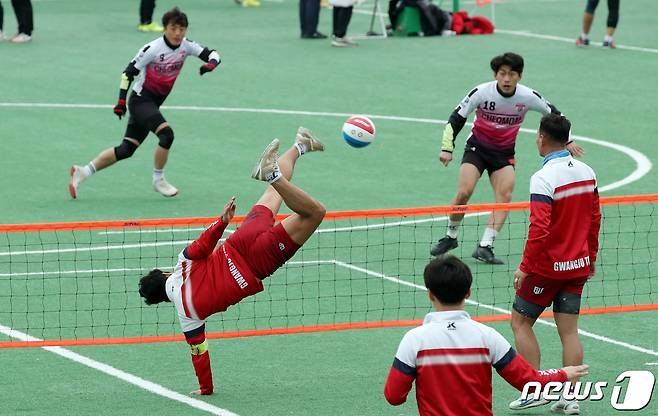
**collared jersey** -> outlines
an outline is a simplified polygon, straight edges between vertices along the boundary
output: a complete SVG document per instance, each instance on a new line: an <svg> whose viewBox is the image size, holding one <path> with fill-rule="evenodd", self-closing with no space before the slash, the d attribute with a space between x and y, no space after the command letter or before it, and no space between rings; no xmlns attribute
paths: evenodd
<svg viewBox="0 0 658 416"><path fill-rule="evenodd" d="M416 384L416 392L419 414L425 416L433 415L479 416L492 414L492 366L513 386L521 390L527 381L538 381L544 384L550 381L566 381L566 373L561 370L536 371L521 356L517 354L506 339L492 328L472 320L467 312L462 311L433 312L426 315L423 325L407 332L399 346L385 388L385 396L390 403L396 405L404 402L414 380Z"/></svg>
<svg viewBox="0 0 658 416"><path fill-rule="evenodd" d="M135 68L140 71L139 78L132 88L135 93L139 95L145 90L162 99L166 98L170 92L183 66L185 60L187 56L192 55L198 57L204 49L202 46L195 42L184 38L180 46L174 49L170 48L163 36L145 45L137 54L133 60Z"/></svg>
<svg viewBox="0 0 658 416"><path fill-rule="evenodd" d="M476 114L471 133L476 139L487 147L497 149L514 149L517 136L526 114L530 110L537 111L545 115L552 111L548 101L535 91L521 84L517 84L515 93L510 97L502 96L498 90L496 81L491 81L477 86L460 102L457 112L461 117L466 118L475 110Z"/></svg>
<svg viewBox="0 0 658 416"><path fill-rule="evenodd" d="M166 282L166 290L168 298L175 304L183 332L188 332L201 327L207 317L217 312L222 312L246 297L257 293L263 290L262 282L254 276L247 263L237 251L226 242L214 249L223 232L227 225L220 219L207 228L202 235L179 254L176 267Z"/></svg>
<svg viewBox="0 0 658 416"><path fill-rule="evenodd" d="M596 177L594 171L586 164L573 158L568 151L564 150L547 155L542 168L531 177L530 186L530 223L528 235L520 270L526 273L538 274L550 278L572 278L589 276L591 263L596 262L601 215Z"/></svg>

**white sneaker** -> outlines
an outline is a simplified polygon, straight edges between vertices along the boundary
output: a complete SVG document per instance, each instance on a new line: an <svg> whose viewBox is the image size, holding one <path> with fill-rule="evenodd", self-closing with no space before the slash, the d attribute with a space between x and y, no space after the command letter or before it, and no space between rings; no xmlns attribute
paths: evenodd
<svg viewBox="0 0 658 416"><path fill-rule="evenodd" d="M535 407L542 406L549 403L549 401L541 397L535 401L531 396L525 399L520 398L509 403L509 408L512 410L523 410Z"/></svg>
<svg viewBox="0 0 658 416"><path fill-rule="evenodd" d="M332 36L331 45L335 47L347 47L358 46L358 43L357 43L347 36L341 37Z"/></svg>
<svg viewBox="0 0 658 416"><path fill-rule="evenodd" d="M324 151L325 147L323 143L308 129L304 127L299 127L296 136L295 143L305 146L306 152L320 151Z"/></svg>
<svg viewBox="0 0 658 416"><path fill-rule="evenodd" d="M74 164L70 169L69 192L72 198L75 199L77 198L77 191L82 182L88 177L84 172L83 168Z"/></svg>
<svg viewBox="0 0 658 416"><path fill-rule="evenodd" d="M568 401L561 399L552 405L551 406L551 412L559 414L572 415L580 415L579 403L575 400Z"/></svg>
<svg viewBox="0 0 658 416"><path fill-rule="evenodd" d="M169 183L167 181L164 177L162 177L153 181L153 186L155 191L161 194L166 197L175 197L178 193L178 189L173 186Z"/></svg>
<svg viewBox="0 0 658 416"><path fill-rule="evenodd" d="M255 179L272 183L279 179L282 176L277 162L278 158L279 139L274 139L265 149L260 159L252 171L251 177Z"/></svg>
<svg viewBox="0 0 658 416"><path fill-rule="evenodd" d="M31 37L31 36L24 33L19 33L9 39L9 42L14 43L23 43L30 42L32 38Z"/></svg>

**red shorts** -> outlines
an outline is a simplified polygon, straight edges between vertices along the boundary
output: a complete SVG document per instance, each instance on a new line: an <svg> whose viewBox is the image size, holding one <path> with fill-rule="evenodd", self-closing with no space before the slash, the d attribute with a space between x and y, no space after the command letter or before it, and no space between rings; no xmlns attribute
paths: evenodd
<svg viewBox="0 0 658 416"><path fill-rule="evenodd" d="M245 220L227 240L225 244L230 244L243 258L257 278L262 279L266 278L293 257L300 246L292 240L281 223L274 226L274 215L268 207L261 205L254 205Z"/></svg>
<svg viewBox="0 0 658 416"><path fill-rule="evenodd" d="M583 277L568 279L553 279L537 275L528 275L523 281L521 287L516 291L516 295L527 302L544 307L550 306L559 294L564 292L576 295L581 295L583 290L584 285L587 281L589 277Z"/></svg>

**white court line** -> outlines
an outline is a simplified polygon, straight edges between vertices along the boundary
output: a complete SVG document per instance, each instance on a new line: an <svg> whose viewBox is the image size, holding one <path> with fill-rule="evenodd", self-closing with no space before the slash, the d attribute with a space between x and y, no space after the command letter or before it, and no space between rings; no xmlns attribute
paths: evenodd
<svg viewBox="0 0 658 416"><path fill-rule="evenodd" d="M649 355L658 356L658 352L653 350L627 343L579 329L579 334L591 338L604 342L619 346L638 352L644 353ZM423 286L394 277L389 276L337 260L335 260L337 265L364 273L368 275L377 277L403 285L412 287L426 291L427 289ZM470 305L506 314L511 314L510 310L474 301L466 298L465 302ZM543 319L539 319L535 322L553 327L557 327L555 323Z"/></svg>
<svg viewBox="0 0 658 416"><path fill-rule="evenodd" d="M633 159L636 164L635 170L625 178L608 185L599 188L600 192L612 190L628 184L638 180L648 173L652 169L652 164L646 156L638 151L622 145L584 136L572 135L574 139L599 145L621 152ZM337 117L344 118L353 115L349 113L319 112L292 110L271 109L216 107L186 106L163 106L164 109L188 111L236 112L289 115L297 115L321 117ZM41 108L58 108L105 109L112 108L112 105L85 104L47 103L18 103L0 102L0 107ZM383 120L436 124L445 124L447 120L368 114L363 114L371 118ZM521 128L520 131L527 133L536 134L536 130ZM472 126L470 122L465 124Z"/></svg>
<svg viewBox="0 0 658 416"><path fill-rule="evenodd" d="M238 416L237 414L225 409L220 408L205 402L179 393L168 389L160 385L123 371L109 365L79 354L65 348L59 347L41 347L42 349L99 371L108 375L119 379L155 394L187 405L196 409L220 416ZM12 338L22 341L41 341L43 340L2 325L0 325L0 333Z"/></svg>

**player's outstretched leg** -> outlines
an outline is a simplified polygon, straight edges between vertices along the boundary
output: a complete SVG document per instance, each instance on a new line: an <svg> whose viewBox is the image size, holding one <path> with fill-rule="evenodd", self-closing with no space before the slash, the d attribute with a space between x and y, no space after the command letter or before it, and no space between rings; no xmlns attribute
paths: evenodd
<svg viewBox="0 0 658 416"><path fill-rule="evenodd" d="M324 151L324 145L311 131L303 127L299 127L296 136L294 145L278 158L277 162L281 173L287 180L291 180L296 162L300 156L309 152L320 151ZM277 191L272 187L268 187L256 204L267 206L276 216L283 200ZM270 150L271 143L263 153L259 162L252 173L252 177L261 180L267 180L257 176L263 172L259 171L260 163Z"/></svg>
<svg viewBox="0 0 658 416"><path fill-rule="evenodd" d="M281 160L284 167L288 162L288 166L282 168L279 163L278 152L279 143L278 139L274 139L267 147L252 173L252 177L259 180L267 181L283 201L295 213L282 221L283 227L294 242L300 245L304 244L321 223L326 211L322 203L321 203L293 184L288 180L292 175L293 166L296 159L289 149ZM306 151L323 150L324 146L316 139L312 137L302 137L306 140L296 140L294 152L297 152L297 145L302 141L319 145L318 149L306 149ZM259 202L260 204L265 196L272 196L269 188ZM304 153L300 150L297 156Z"/></svg>

